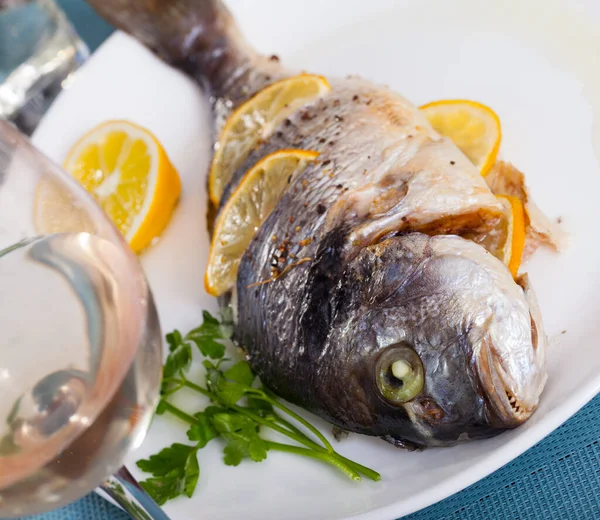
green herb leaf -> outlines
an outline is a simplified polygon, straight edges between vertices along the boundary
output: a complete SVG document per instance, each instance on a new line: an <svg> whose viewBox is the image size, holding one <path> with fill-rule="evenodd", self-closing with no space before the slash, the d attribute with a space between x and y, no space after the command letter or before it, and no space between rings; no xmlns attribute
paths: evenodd
<svg viewBox="0 0 600 520"><path fill-rule="evenodd" d="M221 382L223 378L222 374L217 365L208 360L204 360L202 365L206 368L206 373L205 377L208 390L216 394L218 392Z"/></svg>
<svg viewBox="0 0 600 520"><path fill-rule="evenodd" d="M165 338L169 346L169 352L173 352L175 350L182 344L183 344L183 340L181 334L177 329L166 335Z"/></svg>
<svg viewBox="0 0 600 520"><path fill-rule="evenodd" d="M197 422L188 429L187 434L189 441L198 441L198 448L202 448L206 446L210 440L217 437L218 433L213 427L208 418L201 414L196 414L200 416Z"/></svg>
<svg viewBox="0 0 600 520"><path fill-rule="evenodd" d="M233 406L242 398L249 387L245 384L241 384L227 379L218 367L219 363L216 365L206 359L203 363L206 369L206 383L209 390L215 394L223 405L228 406ZM240 367L233 371L234 377L244 378L248 379L244 368ZM235 367L233 366L227 372Z"/></svg>
<svg viewBox="0 0 600 520"><path fill-rule="evenodd" d="M260 397L251 396L247 398L247 408L256 414L263 418L271 420L275 420L275 413L273 408L271 404Z"/></svg>
<svg viewBox="0 0 600 520"><path fill-rule="evenodd" d="M162 400L164 399L160 399L156 409L155 412L156 415L162 415L166 411L165 402Z"/></svg>
<svg viewBox="0 0 600 520"><path fill-rule="evenodd" d="M222 339L229 339L231 336L231 331L229 327L222 326L220 322L208 312L204 310L203 315L203 322L201 326L192 330L186 335L185 340L193 342L198 348L203 355L213 359L217 359L222 358L225 352L225 345L215 340Z"/></svg>
<svg viewBox="0 0 600 520"><path fill-rule="evenodd" d="M170 352L165 363L163 370L163 379L169 379L176 375L181 371L186 370L190 365L192 358L192 351L190 345L182 341L181 335L178 331L174 331L166 336ZM163 381L161 389L162 393L168 392L172 386L171 383Z"/></svg>
<svg viewBox="0 0 600 520"><path fill-rule="evenodd" d="M195 344L200 351L203 355L213 359L217 359L223 357L225 350L225 346L212 338L205 336L192 336L187 339Z"/></svg>
<svg viewBox="0 0 600 520"><path fill-rule="evenodd" d="M200 471L198 462L197 457L197 451L195 448L187 457L184 469L185 479L184 490L186 495L191 498L196 487L199 477Z"/></svg>
<svg viewBox="0 0 600 520"><path fill-rule="evenodd" d="M247 450L248 442L245 440L237 437L233 437L228 439L228 445L223 449L224 456L223 460L226 465L232 466L236 466L240 464L243 459L248 453L248 448Z"/></svg>
<svg viewBox="0 0 600 520"><path fill-rule="evenodd" d="M221 323L218 319L214 317L207 311L203 311L203 324L200 328L205 327L206 332L207 332L212 336L216 338L229 339L232 335L232 331L230 326L226 326Z"/></svg>
<svg viewBox="0 0 600 520"><path fill-rule="evenodd" d="M220 413L213 416L213 424L217 430L228 443L224 450L224 460L225 464L235 466L239 464L243 458L247 457L254 461L259 462L265 459L267 455L267 447L265 441L259 437L259 430L257 425L248 417L235 413Z"/></svg>
<svg viewBox="0 0 600 520"><path fill-rule="evenodd" d="M170 446L151 456L147 459L138 461L137 465L141 470L151 474L155 477L165 476L178 469L182 475L182 470L190 453L196 449L192 446L175 443Z"/></svg>
<svg viewBox="0 0 600 520"><path fill-rule="evenodd" d="M139 483L142 487L154 500L158 505L162 506L169 500L177 497L181 494L182 480L181 476L177 475L169 476L150 478Z"/></svg>
<svg viewBox="0 0 600 520"><path fill-rule="evenodd" d="M227 412L226 409L214 406L208 406L205 410L194 415L197 420L197 422L188 429L187 434L189 440L197 442L197 448L200 449L206 446L210 440L217 437L219 433L212 424L212 418L215 414Z"/></svg>
<svg viewBox="0 0 600 520"><path fill-rule="evenodd" d="M249 455L251 459L255 462L259 462L263 460L267 457L267 452L268 450L267 445L263 439L258 436L258 434L253 438L252 438L248 448Z"/></svg>
<svg viewBox="0 0 600 520"><path fill-rule="evenodd" d="M141 482L142 486L160 506L168 500L176 497L184 493L191 498L198 481L200 471L197 459L197 447L191 446L176 443L145 460L141 460L137 462L138 467L144 471L152 474L154 478Z"/></svg>
<svg viewBox="0 0 600 520"><path fill-rule="evenodd" d="M236 404L244 395L248 387L237 383L233 383L222 379L219 385L219 387L216 393L226 406L232 406Z"/></svg>
<svg viewBox="0 0 600 520"><path fill-rule="evenodd" d="M247 457L256 462L260 462L267 457L267 449L266 444L258 435L250 436L246 434L238 433L233 434L225 434L224 437L228 442L227 446L224 449L224 460L225 464L235 466L239 465L242 460Z"/></svg>
<svg viewBox="0 0 600 520"><path fill-rule="evenodd" d="M218 413L213 416L212 421L214 426L218 432L222 434L227 433L233 433L247 429L256 429L256 425L250 418L235 412L227 412L223 413Z"/></svg>
<svg viewBox="0 0 600 520"><path fill-rule="evenodd" d="M251 386L255 378L255 376L252 372L249 364L245 361L240 361L225 371L224 375L226 379L239 383L248 387Z"/></svg>

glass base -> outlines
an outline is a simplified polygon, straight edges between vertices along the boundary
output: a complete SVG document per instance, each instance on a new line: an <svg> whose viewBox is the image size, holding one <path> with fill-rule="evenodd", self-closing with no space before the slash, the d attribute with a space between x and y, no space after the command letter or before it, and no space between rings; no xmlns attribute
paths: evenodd
<svg viewBox="0 0 600 520"><path fill-rule="evenodd" d="M89 56L89 50L76 33L64 14L52 0L34 0L0 9L0 67L0 119L10 120L25 134L30 135L37 126L42 117L56 97L67 85L72 75Z"/></svg>
<svg viewBox="0 0 600 520"><path fill-rule="evenodd" d="M23 133L28 136L31 136L45 114L60 92L66 88L72 79L73 74L78 67L69 71L65 77L59 76L50 84L28 99L28 101L11 116L6 118L10 121Z"/></svg>

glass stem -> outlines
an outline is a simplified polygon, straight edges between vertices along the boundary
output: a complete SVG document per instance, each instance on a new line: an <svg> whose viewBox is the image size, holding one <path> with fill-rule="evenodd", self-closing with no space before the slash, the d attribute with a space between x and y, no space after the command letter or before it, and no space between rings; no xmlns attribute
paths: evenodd
<svg viewBox="0 0 600 520"><path fill-rule="evenodd" d="M123 509L135 520L170 520L169 518L161 508L143 489L124 465L100 487L107 494Z"/></svg>

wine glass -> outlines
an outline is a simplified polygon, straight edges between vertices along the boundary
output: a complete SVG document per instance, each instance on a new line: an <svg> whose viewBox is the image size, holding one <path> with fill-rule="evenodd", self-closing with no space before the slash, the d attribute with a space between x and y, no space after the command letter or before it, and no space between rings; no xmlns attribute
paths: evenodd
<svg viewBox="0 0 600 520"><path fill-rule="evenodd" d="M161 518L159 510L121 467L126 454L140 444L149 425L158 397L162 361L160 328L153 300L138 260L93 198L70 176L43 156L10 123L0 122L0 518L34 514L58 508L92 491L114 473L121 482L107 482L105 489L126 507L130 491L142 502L125 508L136 518Z"/></svg>

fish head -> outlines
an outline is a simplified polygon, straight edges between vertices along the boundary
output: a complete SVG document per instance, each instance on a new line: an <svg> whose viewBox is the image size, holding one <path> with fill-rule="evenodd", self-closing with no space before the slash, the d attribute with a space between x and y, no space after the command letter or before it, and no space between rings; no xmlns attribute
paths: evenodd
<svg viewBox="0 0 600 520"><path fill-rule="evenodd" d="M545 361L546 338L535 298L526 278L516 283L505 265L479 245L456 236L430 237L415 233L390 238L365 249L352 261L341 285L344 295L339 301L347 311L339 313L337 341L346 343L345 355L352 357L351 369L346 375L355 387L350 393L361 400L359 420L371 422L368 428L390 441L421 446L451 445L468 439L489 437L527 421L536 408L546 380Z"/></svg>

